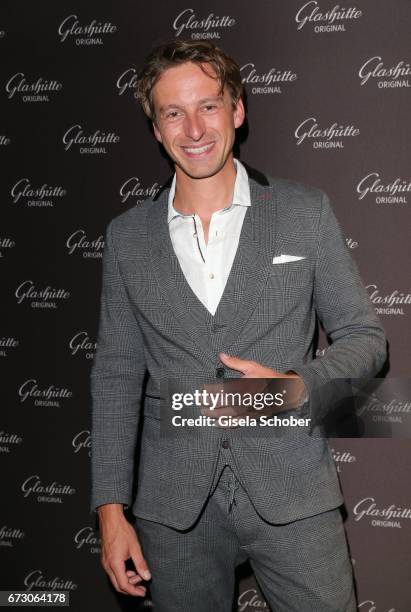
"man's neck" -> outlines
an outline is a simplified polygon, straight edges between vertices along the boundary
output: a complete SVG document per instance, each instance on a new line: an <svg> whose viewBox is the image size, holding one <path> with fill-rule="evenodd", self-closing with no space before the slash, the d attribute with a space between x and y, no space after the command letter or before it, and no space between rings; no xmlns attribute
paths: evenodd
<svg viewBox="0 0 411 612"><path fill-rule="evenodd" d="M233 195L236 176L236 168L232 156L227 159L225 166L218 173L213 176L201 179L194 179L186 175L180 168L176 167L176 186L174 200L173 204L174 208L183 214L198 214L200 218L207 219L211 218L212 213L225 207L231 203Z"/></svg>

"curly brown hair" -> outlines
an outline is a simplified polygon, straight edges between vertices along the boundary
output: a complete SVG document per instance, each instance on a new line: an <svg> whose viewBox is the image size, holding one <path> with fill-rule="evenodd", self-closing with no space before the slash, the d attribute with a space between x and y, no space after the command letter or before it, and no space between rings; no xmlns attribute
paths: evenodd
<svg viewBox="0 0 411 612"><path fill-rule="evenodd" d="M243 97L244 91L239 67L235 60L214 44L208 41L193 42L188 40L174 39L155 47L145 59L145 63L139 71L135 84L135 97L140 103L145 113L152 121L156 122L152 93L153 88L163 72L172 67L188 62L193 62L199 65L205 74L218 80L220 84L219 94L223 94L224 89L227 85L234 108L239 99ZM216 77L206 71L202 64L210 64L215 72Z"/></svg>

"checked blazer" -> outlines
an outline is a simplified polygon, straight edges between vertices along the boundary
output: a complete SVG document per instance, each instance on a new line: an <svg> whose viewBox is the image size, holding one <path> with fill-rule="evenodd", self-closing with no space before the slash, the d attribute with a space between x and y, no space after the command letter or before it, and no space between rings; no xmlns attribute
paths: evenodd
<svg viewBox="0 0 411 612"><path fill-rule="evenodd" d="M132 508L134 515L184 530L194 523L207 499L222 441L228 439L235 464L254 507L264 519L281 524L335 508L343 502L334 462L325 438L316 434L319 424L310 433L302 428L286 434L251 433L240 428L226 430L215 428L196 436L160 437L163 402L159 399L168 378L182 380L194 374L215 382L216 369L223 367L216 354L221 351L282 371L295 370L305 382L309 399L302 409L316 424L327 412L327 405L319 401L318 390L335 379L368 378L377 375L386 358L385 334L364 287L324 190L286 179L268 177L247 167L252 205L247 209L234 262L223 295L214 316L199 301L184 277L170 239L167 222L168 188L117 216L107 226L103 262L102 287L97 347L91 374L92 413L92 475L91 512L102 503L121 503ZM321 358L315 358L315 338L320 321L332 344ZM287 253L299 258L275 264L273 258ZM141 426L141 447L137 456L135 450ZM227 377L235 378L240 373L226 370ZM133 482L138 483L133 497Z"/></svg>

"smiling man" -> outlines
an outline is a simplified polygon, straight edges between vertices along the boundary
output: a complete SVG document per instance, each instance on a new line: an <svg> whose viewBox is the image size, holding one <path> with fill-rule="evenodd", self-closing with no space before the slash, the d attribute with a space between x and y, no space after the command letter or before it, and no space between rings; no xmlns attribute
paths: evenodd
<svg viewBox="0 0 411 612"><path fill-rule="evenodd" d="M155 136L163 145L175 165L176 176L172 188L175 192L173 203L174 210L187 215L197 215L200 219L199 232L204 248L208 240L208 234L211 218L214 212L224 209L232 199L236 173L232 151L235 139L235 129L241 126L245 117L244 105L240 96L234 105L232 94L227 87L220 91L220 86L211 65L189 62L168 68L153 88L152 97L153 110L148 112L154 117L153 127ZM240 213L246 210L243 206Z"/></svg>
<svg viewBox="0 0 411 612"><path fill-rule="evenodd" d="M245 118L241 77L237 63L212 43L175 40L153 49L137 79L137 95L158 139L174 164L175 173L169 187L110 221L106 234L98 344L91 376L93 405L92 442L92 510L98 512L102 543L102 564L118 592L144 597L148 579L156 612L230 612L233 603L235 567L248 559L269 605L278 612L353 612L356 608L352 573L340 510L343 500L332 455L318 427L332 405L321 392L339 380L366 379L377 374L385 361L385 337L324 191L297 182L264 176L232 157L235 135ZM265 427L251 435L244 428L206 428L201 436L161 436L163 388L169 379L185 380L193 372L207 379L280 379L293 385L293 400L288 407L314 424L313 432L304 427L279 434ZM319 319L332 344L324 356L315 360L315 330ZM125 519L124 506L130 506L136 518L134 527ZM138 465L134 466L138 426L142 426ZM221 405L216 413L229 414L229 407ZM137 481L136 498L132 496L134 477ZM136 570L125 568L130 558ZM252 386L259 382L241 380Z"/></svg>

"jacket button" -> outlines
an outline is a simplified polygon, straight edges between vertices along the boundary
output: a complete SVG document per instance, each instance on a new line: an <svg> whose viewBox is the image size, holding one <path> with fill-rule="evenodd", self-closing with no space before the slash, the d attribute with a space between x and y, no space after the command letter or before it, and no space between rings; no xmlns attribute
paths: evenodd
<svg viewBox="0 0 411 612"><path fill-rule="evenodd" d="M225 374L225 369L222 367L218 367L216 370L216 377L219 378L223 378Z"/></svg>
<svg viewBox="0 0 411 612"><path fill-rule="evenodd" d="M225 449L228 449L230 445L228 440L224 440L222 443L222 447Z"/></svg>

